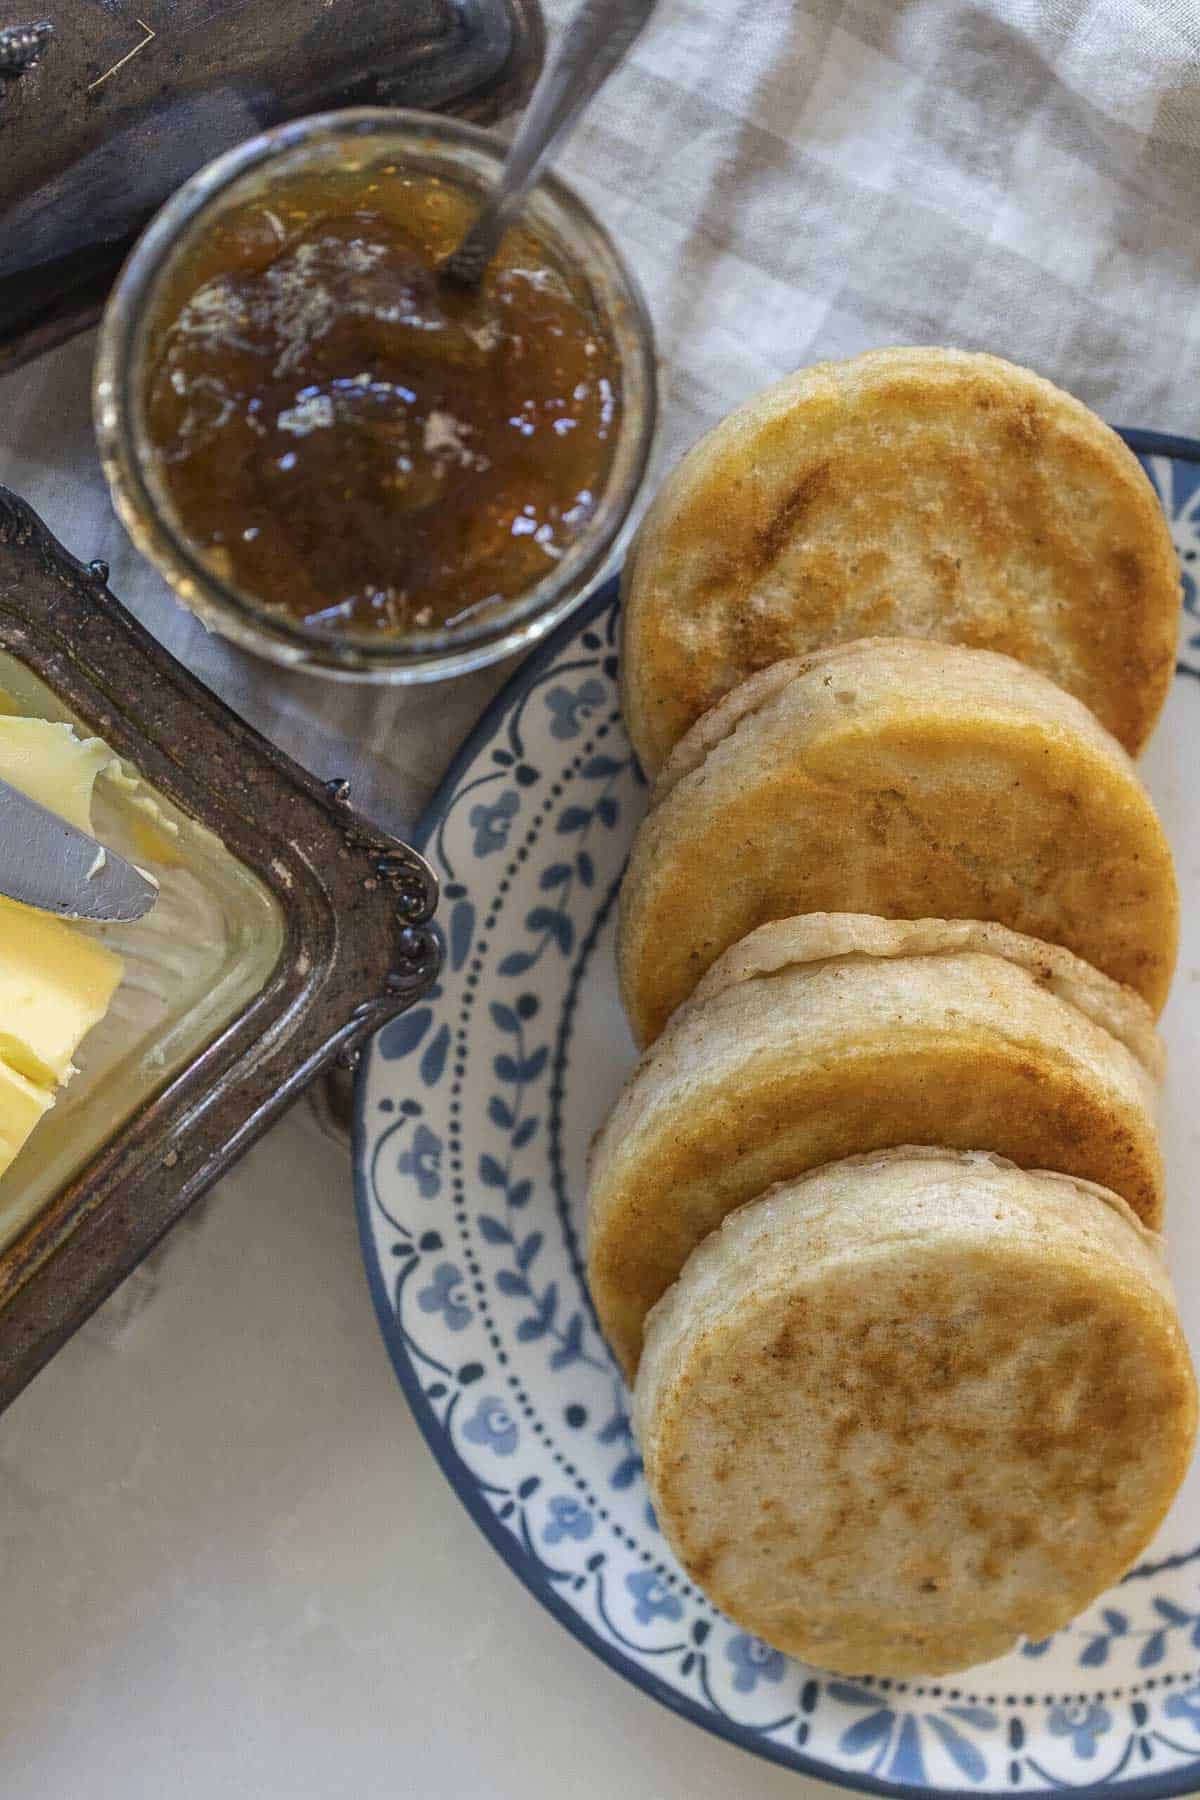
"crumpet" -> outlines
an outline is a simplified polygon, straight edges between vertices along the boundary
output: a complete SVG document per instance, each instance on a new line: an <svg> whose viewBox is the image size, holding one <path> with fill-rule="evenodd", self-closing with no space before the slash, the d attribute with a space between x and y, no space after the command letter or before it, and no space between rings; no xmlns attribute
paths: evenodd
<svg viewBox="0 0 1200 1800"><path fill-rule="evenodd" d="M1090 409L1046 380L994 357L942 349L897 347L803 370L738 408L691 450L662 487L627 560L623 585L622 696L628 730L647 774L653 776L694 721L746 677L771 663L866 635L929 638L1003 652L1030 664L1083 701L1133 755L1150 736L1173 675L1180 603L1178 564L1162 510L1134 454Z"/></svg>
<svg viewBox="0 0 1200 1800"><path fill-rule="evenodd" d="M994 1150L1026 1168L1053 1168L1119 1192L1146 1224L1157 1230L1163 1214L1163 1172L1154 1119L1162 1054L1145 1004L1063 951L991 926L959 921L914 922L827 915L768 926L729 953L639 1063L593 1145L588 1200L588 1282L603 1330L627 1373L637 1366L645 1317L698 1245L732 1211L774 1183L847 1156L918 1142L959 1150Z"/></svg>
<svg viewBox="0 0 1200 1800"><path fill-rule="evenodd" d="M617 954L623 1000L638 1044L650 1043L717 956L752 930L773 919L815 911L853 911L887 916L988 919L1071 950L1115 980L1138 990L1157 1013L1165 1001L1178 947L1178 900L1170 849L1155 809L1128 756L1083 705L1032 669L990 652L912 640L866 640L774 666L745 682L692 728L663 768L636 840L622 889Z"/></svg>
<svg viewBox="0 0 1200 1800"><path fill-rule="evenodd" d="M997 1157L910 1148L828 1166L741 1209L704 1242L650 1318L633 1413L657 1520L689 1576L738 1624L777 1648L846 1674L934 1675L974 1665L1056 1631L1117 1580L1147 1547L1186 1472L1196 1425L1196 1384L1159 1250L1114 1194L1062 1176L1023 1172Z"/></svg>

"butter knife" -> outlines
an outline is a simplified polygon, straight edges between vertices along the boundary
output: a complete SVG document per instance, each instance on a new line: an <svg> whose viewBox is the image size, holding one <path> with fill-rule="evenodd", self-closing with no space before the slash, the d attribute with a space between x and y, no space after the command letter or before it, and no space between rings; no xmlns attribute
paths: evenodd
<svg viewBox="0 0 1200 1800"><path fill-rule="evenodd" d="M107 922L129 922L145 916L157 899L157 884L95 839L0 779L0 894L61 917Z"/></svg>

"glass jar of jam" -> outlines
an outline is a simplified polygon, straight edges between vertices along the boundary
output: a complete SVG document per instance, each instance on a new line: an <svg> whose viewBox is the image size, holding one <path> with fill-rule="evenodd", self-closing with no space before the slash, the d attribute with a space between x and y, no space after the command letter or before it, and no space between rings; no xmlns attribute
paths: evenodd
<svg viewBox="0 0 1200 1800"><path fill-rule="evenodd" d="M477 667L538 639L593 586L618 556L649 458L656 406L651 330L640 294L607 235L574 194L553 176L538 186L477 291L456 288L437 267L461 237L505 152L488 132L435 116L368 109L298 121L237 148L188 182L148 227L113 292L101 332L95 387L97 434L114 501L135 542L209 626L276 660L354 679L425 680Z"/></svg>

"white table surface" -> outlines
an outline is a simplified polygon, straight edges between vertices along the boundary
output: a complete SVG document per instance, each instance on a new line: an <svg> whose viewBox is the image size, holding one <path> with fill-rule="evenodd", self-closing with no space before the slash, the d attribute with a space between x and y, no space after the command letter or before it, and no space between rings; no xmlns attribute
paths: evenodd
<svg viewBox="0 0 1200 1800"><path fill-rule="evenodd" d="M359 1257L347 1163L302 1107L272 1133L172 1235L0 1420L0 1792L6 1800L317 1800L398 1795L424 1800L642 1800L791 1799L828 1791L712 1739L626 1686L543 1613L491 1551L445 1485L410 1418L377 1332ZM566 169L620 236L649 293L663 351L666 458L734 403L798 364L890 342L940 342L993 350L1041 368L1118 422L1194 432L1200 388L1199 29L1191 0L663 0L659 16L572 146ZM27 497L76 555L108 559L115 591L195 670L314 772L352 776L357 800L390 826L410 825L503 672L408 695L347 690L264 670L202 634L125 542L108 506L92 445L87 400L91 343L84 339L0 383L0 479Z"/></svg>

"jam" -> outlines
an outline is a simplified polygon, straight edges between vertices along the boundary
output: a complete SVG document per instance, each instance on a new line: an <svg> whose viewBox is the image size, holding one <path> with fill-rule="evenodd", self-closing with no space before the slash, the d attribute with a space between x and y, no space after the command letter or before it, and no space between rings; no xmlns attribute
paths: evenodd
<svg viewBox="0 0 1200 1800"><path fill-rule="evenodd" d="M545 578L591 519L604 486L619 425L617 355L581 279L523 224L509 231L479 290L463 290L436 273L439 261L461 240L478 204L468 191L445 180L386 164L291 176L224 212L176 256L150 319L144 407L154 475L180 531L216 576L257 602L318 630L399 636L463 627Z"/></svg>

